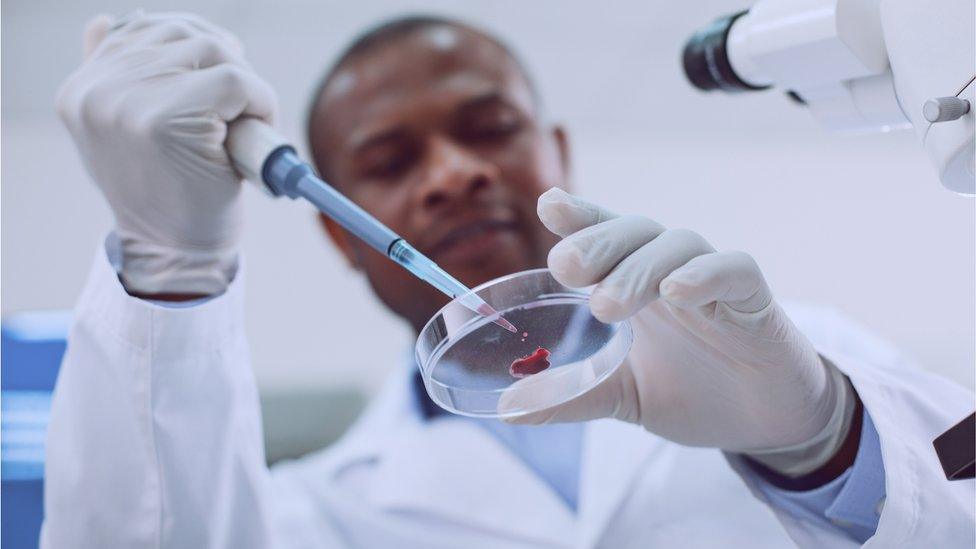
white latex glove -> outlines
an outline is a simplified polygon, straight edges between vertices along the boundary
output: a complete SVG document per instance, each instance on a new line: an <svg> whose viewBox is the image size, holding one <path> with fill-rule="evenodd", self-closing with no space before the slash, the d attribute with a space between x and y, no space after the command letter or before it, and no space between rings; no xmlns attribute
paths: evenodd
<svg viewBox="0 0 976 549"><path fill-rule="evenodd" d="M807 339L794 326L774 300L756 262L743 252L716 252L703 237L689 230L666 228L649 219L636 216L618 216L555 188L540 196L537 214L549 230L564 238L548 255L548 266L557 281L574 288L596 285L590 299L592 314L604 323L630 319L634 332L634 346L623 364L605 381L579 398L549 409L508 420L517 423L549 423L611 417L643 425L647 430L684 445L714 447L735 452L774 454L770 463L778 470L800 475L826 462L843 441L853 408L846 380L835 368L826 366ZM501 397L500 408L517 407L539 396L541 373L521 392L517 383ZM793 461L776 460L785 451ZM794 467L797 456L804 462L799 469Z"/></svg>
<svg viewBox="0 0 976 549"><path fill-rule="evenodd" d="M190 14L137 14L116 25L108 15L90 20L85 32L85 62L64 82L57 99L57 110L72 136L88 170L107 199L114 214L123 254L122 280L131 294L211 294L221 293L234 275L241 224L240 178L230 164L224 146L226 123L246 114L271 122L276 106L276 97L269 85L255 75L243 56L243 47L231 33Z"/></svg>

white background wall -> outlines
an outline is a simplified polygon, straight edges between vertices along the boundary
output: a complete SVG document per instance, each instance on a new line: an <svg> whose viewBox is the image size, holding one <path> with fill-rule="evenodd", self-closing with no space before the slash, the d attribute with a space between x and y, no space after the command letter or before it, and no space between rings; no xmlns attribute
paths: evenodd
<svg viewBox="0 0 976 549"><path fill-rule="evenodd" d="M576 185L583 194L618 210L647 214L667 224L699 230L718 247L744 249L757 256L778 296L829 303L896 343L922 365L974 386L974 201L943 191L912 133L837 135L822 132L806 112L776 92L731 97L699 94L684 81L679 62L680 47L692 31L716 17L747 6L749 1L711 0L690 2L494 1L342 2L331 0L196 1L144 2L142 8L192 9L240 35L257 70L280 92L282 129L298 141L307 97L324 64L359 30L383 17L417 10L458 15L501 33L535 72L552 117L566 123L573 141ZM109 215L51 109L58 84L79 62L80 33L86 18L100 11L120 14L138 6L120 1L7 0L2 6L2 312L70 307L80 292L93 252L112 223ZM372 390L409 350L410 334L377 303L362 280L344 266L316 228L311 211L302 204L273 202L253 192L247 195L248 326L257 376L263 388L356 384Z"/></svg>

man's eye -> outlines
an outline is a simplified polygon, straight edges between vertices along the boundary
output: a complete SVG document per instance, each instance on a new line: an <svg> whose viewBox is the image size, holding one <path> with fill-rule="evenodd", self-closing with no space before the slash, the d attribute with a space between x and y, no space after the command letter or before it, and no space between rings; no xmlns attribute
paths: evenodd
<svg viewBox="0 0 976 549"><path fill-rule="evenodd" d="M478 128L478 135L488 138L495 138L509 135L518 129L517 123L513 121L506 121L487 125Z"/></svg>
<svg viewBox="0 0 976 549"><path fill-rule="evenodd" d="M396 153L385 155L370 163L367 169L367 173L370 177L383 178L389 179L400 175L408 170L412 162L412 158L410 154L406 153Z"/></svg>
<svg viewBox="0 0 976 549"><path fill-rule="evenodd" d="M495 141L502 140L511 136L520 130L521 125L517 118L508 116L495 119L475 122L462 130L462 137L467 140L472 141Z"/></svg>

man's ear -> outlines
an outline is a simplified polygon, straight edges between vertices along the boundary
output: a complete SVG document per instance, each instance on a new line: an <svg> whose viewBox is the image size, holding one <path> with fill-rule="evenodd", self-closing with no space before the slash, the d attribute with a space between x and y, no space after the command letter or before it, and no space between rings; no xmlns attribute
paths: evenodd
<svg viewBox="0 0 976 549"><path fill-rule="evenodd" d="M347 232L336 222L323 214L319 213L317 217L322 228L329 238L342 254L350 266L357 270L361 268L357 251L353 246L352 239L355 238Z"/></svg>
<svg viewBox="0 0 976 549"><path fill-rule="evenodd" d="M567 183L570 179L570 148L567 131L561 124L554 124L551 130L553 139L554 139L560 159L560 164L563 171L564 179Z"/></svg>

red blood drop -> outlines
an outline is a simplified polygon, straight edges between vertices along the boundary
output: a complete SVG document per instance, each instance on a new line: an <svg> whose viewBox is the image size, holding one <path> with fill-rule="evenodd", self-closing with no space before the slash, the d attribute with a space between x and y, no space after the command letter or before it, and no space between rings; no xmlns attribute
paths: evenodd
<svg viewBox="0 0 976 549"><path fill-rule="evenodd" d="M532 354L513 361L510 367L510 375L517 378L521 378L538 373L548 368L551 365L548 359L551 354L549 350L539 347Z"/></svg>

